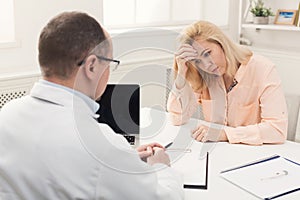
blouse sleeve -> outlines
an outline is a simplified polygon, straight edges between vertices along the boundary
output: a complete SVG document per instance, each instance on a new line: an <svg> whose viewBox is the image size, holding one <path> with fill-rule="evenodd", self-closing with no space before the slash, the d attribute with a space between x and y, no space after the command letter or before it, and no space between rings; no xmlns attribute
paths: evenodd
<svg viewBox="0 0 300 200"><path fill-rule="evenodd" d="M167 110L170 114L171 122L175 125L181 125L186 123L191 117L196 110L198 105L197 102L197 96L193 91L189 84L188 85L187 82L183 88L179 90L174 83L171 91L168 98L167 105Z"/></svg>
<svg viewBox="0 0 300 200"><path fill-rule="evenodd" d="M255 124L246 126L232 127L225 127L225 131L227 136L230 143L242 143L254 145L260 145L264 143L282 143L286 140L287 134L287 127L288 123L287 114L287 108L284 95L283 90L281 86L281 82L277 73L274 66L273 66L262 83L263 87L261 87L260 95L259 99L261 112L260 111L261 119L260 123Z"/></svg>

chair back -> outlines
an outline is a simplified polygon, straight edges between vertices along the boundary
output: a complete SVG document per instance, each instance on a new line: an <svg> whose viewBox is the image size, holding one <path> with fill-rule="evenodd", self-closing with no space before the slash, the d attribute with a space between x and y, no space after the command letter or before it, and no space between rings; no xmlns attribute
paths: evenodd
<svg viewBox="0 0 300 200"><path fill-rule="evenodd" d="M295 141L297 133L297 130L300 131L300 121L299 117L300 103L300 95L292 94L286 94L285 96L287 105L288 115L288 130L287 139L291 141Z"/></svg>

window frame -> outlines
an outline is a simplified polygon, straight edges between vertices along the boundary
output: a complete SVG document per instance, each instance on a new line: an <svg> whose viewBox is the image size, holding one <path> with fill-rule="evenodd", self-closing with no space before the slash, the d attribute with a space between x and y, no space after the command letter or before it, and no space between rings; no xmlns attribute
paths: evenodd
<svg viewBox="0 0 300 200"><path fill-rule="evenodd" d="M5 9L12 9L10 13L8 14L13 18L9 21L12 21L13 24L10 31L11 31L12 37L10 39L6 38L1 38L1 34L0 37L0 48L13 48L18 47L20 46L20 42L16 40L16 29L15 12L15 2L13 1L8 1L12 4ZM7 26L4 25L6 24L1 24L3 25L0 25L2 30L7 30ZM4 18L10 17L8 16L0 16ZM5 6L3 5L2 5L0 6ZM1 1L0 3L1 5ZM3 1L2 2L3 4Z"/></svg>
<svg viewBox="0 0 300 200"><path fill-rule="evenodd" d="M119 25L108 25L104 23L104 11L103 13L104 5L104 0L101 0L101 14L102 12L101 22L107 29L113 32L120 32L117 30L130 30L134 29L154 27L163 28L169 28L174 29L174 27L178 29L178 27L184 27L189 24L193 23L193 22L198 19L192 20L173 20L173 18L172 13L173 13L172 9L173 7L172 0L168 0L170 1L170 5L169 10L170 8L169 17L170 21L161 22L143 23L139 23ZM232 3L232 1L236 1L234 0L228 0L228 5L229 3L228 10L227 23L224 25L219 25L222 29L227 27L228 28L229 27L230 19L230 7ZM205 5L201 7L200 7L198 12L203 13L203 9L205 8ZM203 18L203 14L198 18ZM133 0L135 1L135 6L137 0ZM137 21L135 15L135 22Z"/></svg>

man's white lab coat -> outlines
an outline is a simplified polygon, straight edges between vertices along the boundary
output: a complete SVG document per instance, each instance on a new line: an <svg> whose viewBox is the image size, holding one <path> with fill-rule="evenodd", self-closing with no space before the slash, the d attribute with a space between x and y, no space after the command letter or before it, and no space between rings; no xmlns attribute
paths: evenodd
<svg viewBox="0 0 300 200"><path fill-rule="evenodd" d="M114 133L107 125L99 124L94 118L93 104L89 104L82 98L62 88L51 86L39 81L34 86L30 95L10 102L4 106L0 112L0 199L6 200L17 199L36 200L49 199L105 199L126 200L183 199L183 193L182 184L171 168L161 164L157 164L152 167L140 160L136 151L132 149L123 137Z"/></svg>

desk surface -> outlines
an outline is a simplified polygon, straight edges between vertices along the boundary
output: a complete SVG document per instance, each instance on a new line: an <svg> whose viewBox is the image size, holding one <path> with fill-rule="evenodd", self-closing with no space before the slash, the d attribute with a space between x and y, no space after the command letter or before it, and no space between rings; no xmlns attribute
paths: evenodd
<svg viewBox="0 0 300 200"><path fill-rule="evenodd" d="M241 144L230 144L226 142L210 143L203 143L194 141L190 148L195 149L204 149L210 152L209 167L208 190L197 190L185 189L185 199L189 200L198 199L221 199L225 197L232 199L254 200L258 198L223 179L220 175L220 171L256 160L260 158L268 157L277 154L300 163L300 143L297 143L288 141L280 145L272 145L252 146ZM201 121L192 119L190 122L182 126L175 126L171 125L167 113L153 109L143 108L141 114L141 132L140 143L142 144L155 141L160 143L163 145L167 144L175 139L178 134L190 134L187 130L193 129L198 123L202 123ZM292 200L300 199L300 191L284 196L276 199L281 200L285 199Z"/></svg>

